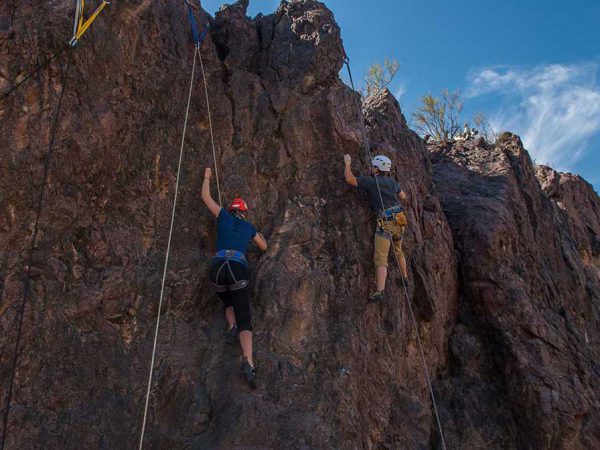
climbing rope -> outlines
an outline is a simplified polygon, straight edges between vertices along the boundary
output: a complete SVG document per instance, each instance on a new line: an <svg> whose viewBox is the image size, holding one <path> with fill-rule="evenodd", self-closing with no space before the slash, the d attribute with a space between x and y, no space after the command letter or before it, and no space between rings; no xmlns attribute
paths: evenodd
<svg viewBox="0 0 600 450"><path fill-rule="evenodd" d="M163 298L171 245L172 236L174 225L180 175L184 151L184 146L193 89L196 60L200 50L197 46L194 52L194 56L185 117L181 142L173 203L172 210L170 227L167 244L161 286L153 346L145 403L142 426L139 444L139 449L142 450L145 432L153 374L158 339Z"/></svg>
<svg viewBox="0 0 600 450"><path fill-rule="evenodd" d="M222 207L222 199L218 172L218 168L212 121L211 111L208 92L207 81L205 74L202 55L200 51L198 51L206 101L207 111L211 141L215 174L219 203ZM198 33L198 27L194 12L189 0L184 0L188 9L188 14L191 26L192 35L196 43L198 50L201 48L202 43L208 32L208 26L205 27L202 33ZM200 0L198 0L200 10L202 8Z"/></svg>
<svg viewBox="0 0 600 450"><path fill-rule="evenodd" d="M24 290L19 312L18 326L11 372L10 382L4 410L3 425L2 427L3 431L0 443L0 450L4 449L5 440L7 432L8 420L13 392L13 388L20 351L20 344L22 336L22 327L24 318L25 308L30 296L31 282L31 270L33 263L33 257L38 235L39 224L43 206L43 201L48 179L49 170L54 148L55 141L63 99L67 83L69 70L71 65L72 50L69 50L66 67L63 72L60 95L51 130L51 135L48 149L45 160L42 185L38 196L34 226L28 257L28 261L26 275L24 283Z"/></svg>
<svg viewBox="0 0 600 450"><path fill-rule="evenodd" d="M426 360L417 324L410 301L407 288L395 250L393 248L393 258L400 272L405 296L414 330L416 334L419 350L429 391L432 401L435 416L441 440L443 450L446 450L446 446L442 426L436 401L432 385L430 374ZM366 127L361 104L357 96L356 101L358 110L362 125L361 129L364 145L369 161L373 160L366 132ZM346 66L352 89L356 91L354 84L349 62L349 59L346 57L344 62ZM381 204L382 210L386 210L383 200L378 179L375 177L379 197Z"/></svg>
<svg viewBox="0 0 600 450"><path fill-rule="evenodd" d="M98 16L107 5L110 5L110 1L104 0L102 2L96 9L88 19L84 21L85 0L77 0L77 4L76 8L74 25L73 34L72 38L69 44L74 47L86 32Z"/></svg>
<svg viewBox="0 0 600 450"><path fill-rule="evenodd" d="M424 369L433 406L442 444L442 449L446 450L446 446L443 431L442 425L434 393L432 386L431 379L422 344L419 334L417 323L409 299L407 287L403 277L402 282L406 300L409 307L409 311L414 330L417 337L418 346ZM393 257L400 271L400 264L394 250Z"/></svg>
<svg viewBox="0 0 600 450"><path fill-rule="evenodd" d="M200 53L200 61L202 76L203 78L205 95L208 114L209 125L211 140L212 149L215 172L215 178L217 187L219 202L220 207L223 205L222 201L220 185L219 180L218 167L215 147L213 130L210 105L208 93L207 82L205 75L202 57Z"/></svg>
<svg viewBox="0 0 600 450"><path fill-rule="evenodd" d="M77 44L98 16L107 5L110 5L110 2L105 0L98 6L92 15L88 19L84 21L84 12L85 0L78 0L76 6L73 35L69 43L64 45L27 75L20 81L1 94L0 101L4 100L8 96L15 91L23 84L30 79L41 70L47 66L65 50L70 46L73 47Z"/></svg>
<svg viewBox="0 0 600 450"><path fill-rule="evenodd" d="M4 100L8 96L15 91L23 84L47 66L55 59L65 50L70 46L64 45L28 74L20 81L13 86L4 91L0 97L0 101Z"/></svg>
<svg viewBox="0 0 600 450"><path fill-rule="evenodd" d="M109 2L104 0L89 19L83 22L83 16L84 0L78 0L76 12L73 37L68 45L64 46L13 87L3 94L0 100L5 98L61 54L65 49L69 48L67 63L63 71L59 99L51 130L48 150L45 158L42 185L38 196L34 226L28 257L28 261L24 284L23 298L20 305L16 339L11 372L10 382L3 415L2 434L0 441L0 450L4 449L14 385L20 352L20 347L22 336L22 330L26 305L30 297L31 285L31 270L33 263L33 256L37 241L40 220L43 207L44 196L48 180L49 172L64 95L66 89L72 58L73 47L89 28L95 19Z"/></svg>
<svg viewBox="0 0 600 450"><path fill-rule="evenodd" d="M219 194L219 202L221 205L221 194L219 181L213 130L207 84L200 48L208 30L206 29L200 34L198 31L195 17L189 1L185 0L187 6L193 37L196 44L195 49L188 97L178 164L175 189L170 226L162 278L157 317L155 329L152 354L145 401L144 412L139 444L139 450L143 448L149 403L158 338L159 333L161 312L164 295L164 291L174 224L180 174L186 133L194 81L195 76L196 60L198 58L200 62L208 113L209 124L216 180Z"/></svg>

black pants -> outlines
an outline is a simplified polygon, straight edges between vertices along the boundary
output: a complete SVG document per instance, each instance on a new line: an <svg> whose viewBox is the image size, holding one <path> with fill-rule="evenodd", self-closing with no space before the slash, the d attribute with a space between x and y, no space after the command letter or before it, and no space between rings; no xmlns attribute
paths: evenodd
<svg viewBox="0 0 600 450"><path fill-rule="evenodd" d="M250 294L248 286L232 291L218 292L218 295L226 308L232 306L234 310L237 325L239 331L252 331L251 321L250 300ZM229 286L235 282L241 280L248 280L248 268L242 263L230 260L229 263L231 270L225 265L225 261L212 262L209 272L209 278L212 283ZM234 279L231 272L233 273Z"/></svg>

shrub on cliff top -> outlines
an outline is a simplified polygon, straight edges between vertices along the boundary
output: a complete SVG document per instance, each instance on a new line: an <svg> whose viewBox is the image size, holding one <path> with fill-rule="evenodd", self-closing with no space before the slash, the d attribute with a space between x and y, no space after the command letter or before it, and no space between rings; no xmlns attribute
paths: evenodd
<svg viewBox="0 0 600 450"><path fill-rule="evenodd" d="M430 135L435 141L449 140L454 139L460 131L460 114L463 108L463 103L459 91L451 91L445 88L438 99L429 93L420 98L421 104L413 114L413 120L418 131L423 135Z"/></svg>
<svg viewBox="0 0 600 450"><path fill-rule="evenodd" d="M375 94L388 86L396 75L400 65L396 60L390 60L386 58L383 65L376 63L369 66L365 74L364 80L365 82L365 88L364 95L368 97Z"/></svg>

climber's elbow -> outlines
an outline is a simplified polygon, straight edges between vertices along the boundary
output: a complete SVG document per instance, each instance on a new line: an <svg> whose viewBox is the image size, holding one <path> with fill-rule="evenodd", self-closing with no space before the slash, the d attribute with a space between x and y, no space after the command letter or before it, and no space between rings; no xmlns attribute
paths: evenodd
<svg viewBox="0 0 600 450"><path fill-rule="evenodd" d="M358 184L357 180L352 171L351 167L349 163L347 163L344 170L344 174L345 182L348 184L356 187Z"/></svg>
<svg viewBox="0 0 600 450"><path fill-rule="evenodd" d="M266 251L268 247L267 241L266 240L261 233L257 233L254 238L253 240L254 242L261 251Z"/></svg>
<svg viewBox="0 0 600 450"><path fill-rule="evenodd" d="M346 173L345 176L345 182L350 185L356 187L358 186L358 183L356 177L352 174Z"/></svg>
<svg viewBox="0 0 600 450"><path fill-rule="evenodd" d="M209 192L206 195L203 190L202 197L202 199L207 207L210 211L215 217L218 217L221 210L222 209L220 205L215 202Z"/></svg>

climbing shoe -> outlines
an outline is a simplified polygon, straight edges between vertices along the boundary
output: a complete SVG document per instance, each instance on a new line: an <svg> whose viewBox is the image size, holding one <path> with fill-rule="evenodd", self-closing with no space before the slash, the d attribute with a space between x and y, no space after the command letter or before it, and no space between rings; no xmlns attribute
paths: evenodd
<svg viewBox="0 0 600 450"><path fill-rule="evenodd" d="M244 362L242 368L243 374L246 381L252 390L257 388L256 379L256 375L255 368L251 367L247 359L245 357Z"/></svg>
<svg viewBox="0 0 600 450"><path fill-rule="evenodd" d="M377 291L370 295L370 296L368 300L369 303L373 303L380 302L384 300L385 300L385 293L382 291Z"/></svg>
<svg viewBox="0 0 600 450"><path fill-rule="evenodd" d="M234 345L236 343L238 336L238 330L237 325L234 325L228 332L226 339L226 343L230 345Z"/></svg>

